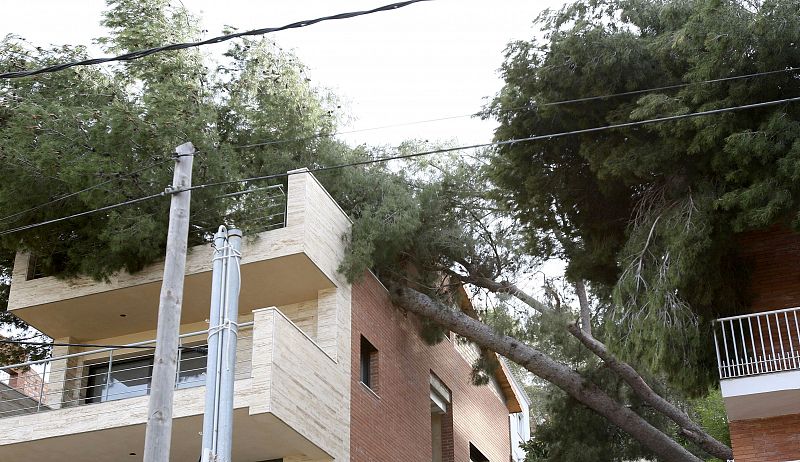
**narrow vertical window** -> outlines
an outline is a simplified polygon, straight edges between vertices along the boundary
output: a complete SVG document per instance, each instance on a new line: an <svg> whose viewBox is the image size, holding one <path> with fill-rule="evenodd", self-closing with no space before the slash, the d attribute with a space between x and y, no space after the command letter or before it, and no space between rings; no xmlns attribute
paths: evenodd
<svg viewBox="0 0 800 462"><path fill-rule="evenodd" d="M452 423L451 392L435 374L431 371L430 381L431 434L432 462L440 462L453 460L453 440Z"/></svg>
<svg viewBox="0 0 800 462"><path fill-rule="evenodd" d="M361 382L374 391L378 391L378 350L363 336L360 337L360 378Z"/></svg>

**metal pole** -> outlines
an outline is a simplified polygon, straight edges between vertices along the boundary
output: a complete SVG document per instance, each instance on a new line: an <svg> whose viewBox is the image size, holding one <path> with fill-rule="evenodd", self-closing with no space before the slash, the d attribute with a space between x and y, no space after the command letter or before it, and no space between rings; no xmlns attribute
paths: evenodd
<svg viewBox="0 0 800 462"><path fill-rule="evenodd" d="M172 405L174 393L177 355L188 237L190 202L191 196L190 191L174 192L171 199L166 255L159 304L156 345L151 390L149 401L143 462L169 462L172 424ZM189 187L191 183L193 158L195 151L194 146L189 142L177 147L173 183L169 189L170 192Z"/></svg>
<svg viewBox="0 0 800 462"><path fill-rule="evenodd" d="M216 452L216 421L220 372L218 355L220 351L219 347L222 299L222 291L225 261L225 251L227 232L224 226L220 226L214 238L214 251L212 261L212 276L211 303L209 321L205 406L202 437L202 446L201 457L204 462L211 460L211 455Z"/></svg>
<svg viewBox="0 0 800 462"><path fill-rule="evenodd" d="M225 318L223 332L225 342L221 346L225 349L223 353L224 363L221 368L221 383L219 407L218 450L217 454L219 462L231 462L233 429L233 405L238 328L238 306L240 290L241 230L236 229L228 230L227 263L226 298L224 302Z"/></svg>

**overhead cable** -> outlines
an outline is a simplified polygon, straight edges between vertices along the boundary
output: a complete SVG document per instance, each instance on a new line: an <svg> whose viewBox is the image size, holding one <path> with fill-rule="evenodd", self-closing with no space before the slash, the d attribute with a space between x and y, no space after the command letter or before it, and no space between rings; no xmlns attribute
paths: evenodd
<svg viewBox="0 0 800 462"><path fill-rule="evenodd" d="M65 194L49 201L41 203L28 209L11 214L4 217L0 218L0 222L4 222L8 220L22 215L62 201L71 197L99 188L115 181L121 180L135 175L172 160L173 159L168 157L159 161L125 174L116 174L113 178L87 187L80 190Z"/></svg>
<svg viewBox="0 0 800 462"><path fill-rule="evenodd" d="M161 52L179 50L219 43L246 36L257 36L285 30L305 27L322 22L357 17L385 11L392 11L413 4L429 0L410 0L389 4L368 10L342 13L312 19L304 20L281 26L256 29L219 36L200 41L179 43L139 50L112 57L96 58L70 62L29 70L0 73L0 78L10 79L26 77L47 73L51 73L78 66L86 66L118 61L128 62Z"/></svg>
<svg viewBox="0 0 800 462"><path fill-rule="evenodd" d="M721 78L663 86L623 92L591 96L548 102L537 102L526 105L503 109L502 113L533 109L539 107L545 107L595 101L627 96L684 88L690 86L752 78L795 71L800 71L800 67L790 67L783 69L732 76ZM481 116L481 111L476 113L462 114L400 123L359 129L321 133L296 138L267 141L235 146L238 149L245 149L304 141L321 138L326 138L341 135L371 131L457 119Z"/></svg>
<svg viewBox="0 0 800 462"><path fill-rule="evenodd" d="M542 140L550 140L568 136L598 132L613 129L627 128L730 112L772 106L800 101L800 97L783 99L690 113L602 126L508 140L432 150L393 156L389 156L311 169L294 171L204 184L183 188L168 189L162 192L91 210L71 215L9 229L0 232L0 236L6 235L67 220L142 202L159 197L189 191L234 184L267 180L288 177L296 174L325 172L355 166L359 166L444 153L487 147L495 147Z"/></svg>

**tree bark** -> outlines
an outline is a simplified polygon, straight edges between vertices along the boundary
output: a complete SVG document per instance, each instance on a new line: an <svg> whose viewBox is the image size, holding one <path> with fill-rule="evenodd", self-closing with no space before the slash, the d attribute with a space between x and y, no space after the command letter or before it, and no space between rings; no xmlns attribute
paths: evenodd
<svg viewBox="0 0 800 462"><path fill-rule="evenodd" d="M447 272L463 283L468 284L472 284L476 286L484 288L494 293L502 293L511 295L518 299L530 307L541 313L549 312L551 308L520 289L514 284L508 281L498 282L492 279L472 274L466 275L459 274L448 270Z"/></svg>
<svg viewBox="0 0 800 462"><path fill-rule="evenodd" d="M591 326L591 308L589 304L584 281L581 279L577 279L574 283L576 294L579 302L581 317L581 329L585 332L590 335L592 331Z"/></svg>
<svg viewBox="0 0 800 462"><path fill-rule="evenodd" d="M591 336L591 331L584 328L591 321L585 321L588 308L588 299L584 302L581 298L579 285L583 287L585 297L585 286L581 281L576 283L576 289L581 307L581 329L573 325L566 328L575 336L591 351L620 376L640 398L649 404L656 410L675 422L680 427L682 434L712 456L725 460L733 460L733 455L732 449L709 434L680 409L656 393L634 368L611 353L604 344ZM473 284L491 291L499 291L514 296L538 311L542 312L551 309L545 305L524 292L512 284L498 282L484 277L471 275L467 276L456 275L462 282Z"/></svg>
<svg viewBox="0 0 800 462"><path fill-rule="evenodd" d="M674 421L681 429L685 436L711 455L723 460L733 460L733 453L731 448L712 437L701 427L691 420L689 416L680 409L659 395L647 384L636 370L628 364L619 360L607 350L606 346L577 325L571 324L567 328L570 333L581 341L587 348L604 361L604 363L629 385L634 392L657 411Z"/></svg>
<svg viewBox="0 0 800 462"><path fill-rule="evenodd" d="M397 303L403 308L419 316L429 319L470 340L481 346L496 352L521 365L534 374L555 385L629 434L660 458L666 461L683 462L700 462L702 461L668 436L654 427L640 416L613 399L601 389L591 382L586 380L579 374L541 352L511 337L496 333L489 326L471 318L462 312L450 309L418 291L399 285L392 285L391 289Z"/></svg>

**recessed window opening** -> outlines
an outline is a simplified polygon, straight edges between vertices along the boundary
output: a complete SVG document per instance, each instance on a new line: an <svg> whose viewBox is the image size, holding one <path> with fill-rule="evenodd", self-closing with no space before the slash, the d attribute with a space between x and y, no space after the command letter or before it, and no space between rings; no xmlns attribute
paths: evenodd
<svg viewBox="0 0 800 462"><path fill-rule="evenodd" d="M378 391L378 351L364 336L360 336L360 378L361 382L374 391Z"/></svg>
<svg viewBox="0 0 800 462"><path fill-rule="evenodd" d="M430 378L430 398L431 420L431 443L432 451L431 462L442 462L445 460L451 460L452 454L449 452L445 455L445 447L452 448L452 413L449 412L451 404L451 395L450 391L442 381L431 371Z"/></svg>
<svg viewBox="0 0 800 462"><path fill-rule="evenodd" d="M482 453L470 442L470 462L489 462L489 459Z"/></svg>

